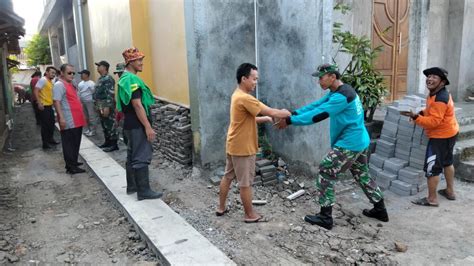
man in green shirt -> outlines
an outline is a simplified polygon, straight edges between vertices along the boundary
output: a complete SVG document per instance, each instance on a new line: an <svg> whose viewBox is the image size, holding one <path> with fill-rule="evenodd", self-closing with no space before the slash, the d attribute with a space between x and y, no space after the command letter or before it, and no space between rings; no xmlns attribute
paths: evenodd
<svg viewBox="0 0 474 266"><path fill-rule="evenodd" d="M151 125L151 121L150 117L151 113L150 108L154 102L154 98L151 91L141 78L137 76L137 73L142 71L144 54L140 52L137 48L130 48L125 50L122 54L125 60L126 67L124 72L120 78L118 86L118 94L116 106L118 111L123 112L125 116L124 123L124 132L128 139L127 150L126 175L127 181L127 194L137 193L137 200L160 198L164 193L152 191L149 182L149 171L148 167L151 162L153 151L152 144L156 137L156 134Z"/></svg>

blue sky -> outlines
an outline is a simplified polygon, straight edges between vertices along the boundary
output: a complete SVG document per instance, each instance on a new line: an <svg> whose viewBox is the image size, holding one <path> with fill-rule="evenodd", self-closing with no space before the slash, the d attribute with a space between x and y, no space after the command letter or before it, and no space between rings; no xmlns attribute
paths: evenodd
<svg viewBox="0 0 474 266"><path fill-rule="evenodd" d="M24 40L29 40L32 36L38 32L38 24L40 19L43 12L43 0L12 0L13 4L15 13L21 17L25 19L25 28L26 32Z"/></svg>

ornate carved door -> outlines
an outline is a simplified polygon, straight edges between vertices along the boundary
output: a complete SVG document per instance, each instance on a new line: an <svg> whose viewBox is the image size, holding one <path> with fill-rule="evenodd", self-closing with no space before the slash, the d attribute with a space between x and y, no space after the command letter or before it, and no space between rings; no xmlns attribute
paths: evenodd
<svg viewBox="0 0 474 266"><path fill-rule="evenodd" d="M407 73L408 51L408 36L409 0L374 0L373 11L372 43L373 47L382 46L383 50L379 55L375 63L376 67L383 75L390 92L387 98L390 102L401 98L406 94L407 88Z"/></svg>

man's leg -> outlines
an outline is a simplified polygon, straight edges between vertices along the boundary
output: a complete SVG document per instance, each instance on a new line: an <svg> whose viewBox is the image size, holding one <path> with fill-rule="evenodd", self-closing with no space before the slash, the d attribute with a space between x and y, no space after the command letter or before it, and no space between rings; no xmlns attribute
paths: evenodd
<svg viewBox="0 0 474 266"><path fill-rule="evenodd" d="M454 176L455 170L453 165L448 166L444 167L444 174L446 179L447 189L446 187L446 192L448 196L453 197L455 196L454 189Z"/></svg>
<svg viewBox="0 0 474 266"><path fill-rule="evenodd" d="M117 131L115 127L115 112L114 108L110 108L110 113L109 115L106 119L104 123L107 131L107 135L109 136L110 143L109 147L102 149L106 152L111 152L117 150L119 150L118 143L118 138Z"/></svg>
<svg viewBox="0 0 474 266"><path fill-rule="evenodd" d="M254 181L255 175L255 166L256 156L254 155L252 156L233 156L231 157L236 177L239 183L241 201L244 208L244 220L247 222L252 222L260 220L262 216L255 212L252 205L252 197L253 199L252 186Z"/></svg>
<svg viewBox="0 0 474 266"><path fill-rule="evenodd" d="M245 220L254 220L260 218L261 216L255 212L253 208L252 201L253 195L251 186L247 187L240 187L240 195L244 209L245 216Z"/></svg>
<svg viewBox="0 0 474 266"><path fill-rule="evenodd" d="M221 180L220 184L219 199L219 206L217 210L216 211L216 215L220 215L224 214L227 208L226 206L226 202L229 190L232 183L232 181L235 177L235 173L234 168L232 163L232 159L230 155L226 155L226 162L225 173Z"/></svg>
<svg viewBox="0 0 474 266"><path fill-rule="evenodd" d="M428 189L428 199L429 203L438 205L437 194L437 188L440 180L439 175L437 175L435 176L428 177L427 181Z"/></svg>
<svg viewBox="0 0 474 266"><path fill-rule="evenodd" d="M78 161L78 155L79 153L82 136L82 127L78 127L73 129L73 150L74 160L76 164Z"/></svg>
<svg viewBox="0 0 474 266"><path fill-rule="evenodd" d="M383 194L379 187L373 178L370 176L369 171L368 160L367 156L368 150L365 150L360 154L352 165L350 170L354 178L362 189L365 194L369 200L375 206L371 209L364 209L362 213L366 216L377 219L384 222L388 222L389 218L384 203Z"/></svg>
<svg viewBox="0 0 474 266"><path fill-rule="evenodd" d="M39 111L40 120L41 132L42 145L43 149L45 149L50 148L47 137L48 133L47 126L48 128L48 117L47 110L45 109Z"/></svg>
<svg viewBox="0 0 474 266"><path fill-rule="evenodd" d="M62 147L63 156L66 166L66 170L69 171L74 168L76 167L73 154L73 141L74 135L72 131L74 129L68 129L60 131Z"/></svg>
<svg viewBox="0 0 474 266"><path fill-rule="evenodd" d="M45 109L46 111L47 109L48 119L48 124L47 128L48 132L47 131L48 136L47 137L49 144L54 144L52 145L59 144L55 139L54 141L55 122L55 118L53 108L52 110L52 106L45 107Z"/></svg>

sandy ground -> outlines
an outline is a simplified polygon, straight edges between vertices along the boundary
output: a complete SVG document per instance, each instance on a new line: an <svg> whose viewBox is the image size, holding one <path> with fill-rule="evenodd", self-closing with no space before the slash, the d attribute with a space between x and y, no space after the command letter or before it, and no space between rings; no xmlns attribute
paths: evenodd
<svg viewBox="0 0 474 266"><path fill-rule="evenodd" d="M16 122L12 140L14 152L0 155L0 265L13 263L22 265L67 264L145 264L156 265L158 261L140 238L133 227L113 204L102 185L94 178L90 178L88 174L68 175L65 171L60 144L55 150L45 152L41 149L40 130L34 123L30 103L16 108ZM56 140L61 139L56 131Z"/></svg>
<svg viewBox="0 0 474 266"><path fill-rule="evenodd" d="M239 265L294 264L373 264L430 265L474 265L474 184L456 181L457 201L449 201L440 197L440 208L415 206L411 202L414 198L425 196L426 191L410 197L401 197L388 191L385 193L390 219L390 223L382 223L361 215L362 208L371 208L371 205L349 175L336 186L337 202L334 212L336 226L330 231L304 223L303 217L320 209L314 201L314 179L310 177L291 175L292 184L267 187L258 186L254 188L254 199L263 199L269 201L266 205L254 207L270 220L266 223L250 224L243 223L243 211L236 187L229 195L230 212L222 217L216 217L214 213L218 198L218 187L211 185L208 178L215 174L202 172L198 168L185 167L165 159L156 150L152 165L152 181L156 190L165 191L164 201ZM298 190L300 183L304 183L307 194L291 202L285 199L289 194ZM121 143L121 149L111 154L120 164L125 165L125 146ZM398 252L395 247L395 242L407 246L407 252ZM93 141L101 144L101 136L96 136Z"/></svg>

